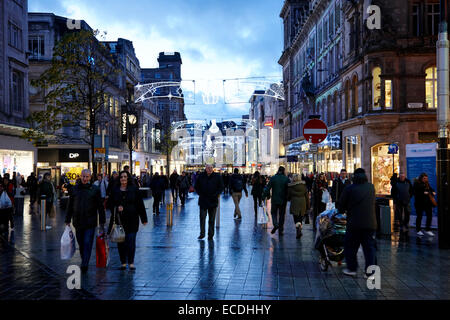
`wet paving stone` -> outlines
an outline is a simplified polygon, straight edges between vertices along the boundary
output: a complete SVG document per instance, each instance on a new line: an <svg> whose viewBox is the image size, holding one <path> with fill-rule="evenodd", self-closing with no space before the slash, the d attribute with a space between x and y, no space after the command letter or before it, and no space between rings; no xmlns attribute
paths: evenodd
<svg viewBox="0 0 450 320"><path fill-rule="evenodd" d="M60 238L64 229L64 211L59 209L56 216L47 222L54 228L47 231L40 231L39 216L29 214L28 198L26 198L24 215L15 216L15 245L0 250L0 300L30 299L61 300L79 299L136 300L216 300L251 300L374 299L378 300L393 299L450 299L450 254L446 251L437 249L437 239L417 240L412 231L409 238L401 240L394 234L391 239L379 239L377 256L381 270L381 290L369 290L360 270L357 278L349 278L341 273L346 264L339 266L335 264L325 272L321 272L318 265L318 255L313 244L314 235L311 225L304 225L303 237L299 240L295 238L295 229L292 217L287 210L284 236L270 235L271 227L265 229L256 223L253 210L253 199L244 197L241 201L242 221L233 220L234 205L230 196L221 196L220 221L213 241L197 240L199 229L199 215L196 195L190 194L184 207L174 205L173 227L166 227L165 204L161 208L161 214L157 217L148 210L149 223L146 227L141 226L138 234L135 264L138 269L134 272L117 270L120 265L116 244L110 244L110 265L105 269L96 269L94 247L88 273L82 276L82 290L67 290L67 267L72 264L79 265L81 261L78 251L70 261L60 260ZM365 264L361 250L358 254L360 265ZM146 199L146 206L151 207L153 199ZM170 201L170 193L166 193L166 200Z"/></svg>

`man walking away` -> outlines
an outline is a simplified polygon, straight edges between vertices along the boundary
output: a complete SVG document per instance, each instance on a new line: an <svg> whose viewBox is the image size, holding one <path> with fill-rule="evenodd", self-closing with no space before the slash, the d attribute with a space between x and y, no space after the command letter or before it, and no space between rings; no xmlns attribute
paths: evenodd
<svg viewBox="0 0 450 320"><path fill-rule="evenodd" d="M75 186L70 197L65 222L69 226L72 220L76 231L76 236L79 247L82 260L81 266L81 270L83 273L87 272L93 244L95 233L95 228L97 227L98 215L101 228L104 229L104 225L106 220L104 207L101 198L100 189L96 186L90 183L91 177L91 173L89 169L84 169L81 174L81 183Z"/></svg>
<svg viewBox="0 0 450 320"><path fill-rule="evenodd" d="M357 168L354 173L353 184L344 189L339 199L339 210L347 211L347 219L344 249L344 254L347 265L347 268L343 270L343 273L350 276L356 276L356 272L358 267L357 256L358 249L362 244L365 260L365 273L368 277L367 268L372 265L376 265L376 240L375 236L377 228L377 223L375 211L375 189L373 184L369 183L363 168Z"/></svg>
<svg viewBox="0 0 450 320"><path fill-rule="evenodd" d="M346 169L341 169L340 174L333 181L331 192L332 202L336 203L336 207L338 206L337 202L339 199L345 187L351 184L350 180L347 177L347 173Z"/></svg>
<svg viewBox="0 0 450 320"><path fill-rule="evenodd" d="M234 214L234 218L241 219L242 217L239 205L240 201L242 197L242 190L244 190L246 195L246 197L248 197L248 193L245 182L243 176L239 174L239 172L238 168L234 168L234 174L231 176L230 181L230 188L232 193L232 197L235 207Z"/></svg>
<svg viewBox="0 0 450 320"><path fill-rule="evenodd" d="M153 198L153 213L159 215L159 208L162 195L162 194L164 190L162 178L161 180L158 172L156 172L151 181L150 186L154 200Z"/></svg>
<svg viewBox="0 0 450 320"><path fill-rule="evenodd" d="M283 231L284 225L285 215L287 200L287 195L289 180L285 175L285 168L282 166L280 166L276 175L273 176L265 188L263 194L263 199L269 198L270 190L272 190L271 203L271 211L272 219L274 227L271 232L273 235L279 228L279 236L283 236Z"/></svg>
<svg viewBox="0 0 450 320"><path fill-rule="evenodd" d="M177 183L179 176L177 173L176 169L175 169L169 178L170 183L170 187L172 195L173 203L176 204L177 202L178 192Z"/></svg>
<svg viewBox="0 0 450 320"><path fill-rule="evenodd" d="M178 190L179 188L179 194L182 207L183 206L184 206L190 185L190 183L185 171L183 171L181 176L178 176L177 184Z"/></svg>
<svg viewBox="0 0 450 320"><path fill-rule="evenodd" d="M97 179L94 183L94 185L98 187L100 190L101 197L102 203L104 203L107 193L108 186L108 182L106 181L106 177L102 177L104 176L100 173L97 175Z"/></svg>
<svg viewBox="0 0 450 320"><path fill-rule="evenodd" d="M28 191L30 195L30 202L31 212L33 211L34 207L34 203L36 202L37 192L37 188L38 184L37 183L37 179L34 172L33 171L27 179L27 185Z"/></svg>
<svg viewBox="0 0 450 320"><path fill-rule="evenodd" d="M205 236L205 227L206 215L208 215L208 240L212 240L214 235L214 228L216 211L218 206L219 197L224 188L223 179L216 173L214 173L212 165L207 164L205 168L205 172L201 173L197 178L194 188L199 197L198 204L200 208L200 234L198 239L203 239Z"/></svg>
<svg viewBox="0 0 450 320"><path fill-rule="evenodd" d="M400 172L397 182L393 185L391 194L392 194L395 207L395 216L400 225L400 232L409 232L409 222L411 210L410 201L414 193L412 185L410 181L406 177L405 173Z"/></svg>

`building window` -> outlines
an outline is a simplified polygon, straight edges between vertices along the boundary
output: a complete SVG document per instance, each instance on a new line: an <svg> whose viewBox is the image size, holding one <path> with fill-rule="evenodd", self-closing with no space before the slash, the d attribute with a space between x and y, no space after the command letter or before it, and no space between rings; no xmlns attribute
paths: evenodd
<svg viewBox="0 0 450 320"><path fill-rule="evenodd" d="M22 50L22 30L14 24L10 22L8 22L8 44L13 47L19 50Z"/></svg>
<svg viewBox="0 0 450 320"><path fill-rule="evenodd" d="M44 35L39 35L37 36L30 36L29 39L29 49L31 53L30 59L31 58L38 59L45 55L45 48Z"/></svg>
<svg viewBox="0 0 450 320"><path fill-rule="evenodd" d="M435 66L427 69L426 70L426 78L425 83L426 95L426 99L427 107L430 108L437 108L437 69Z"/></svg>
<svg viewBox="0 0 450 320"><path fill-rule="evenodd" d="M381 72L381 68L379 67L375 67L372 71L372 108L373 110L377 110L381 109L381 77L380 79Z"/></svg>
<svg viewBox="0 0 450 320"><path fill-rule="evenodd" d="M13 70L11 76L11 94L10 101L13 113L14 112L22 112L24 99L23 97L24 93L24 87L23 83L24 81L23 74L20 72Z"/></svg>
<svg viewBox="0 0 450 320"><path fill-rule="evenodd" d="M335 6L335 25L336 29L338 29L340 25L340 4L338 1Z"/></svg>
<svg viewBox="0 0 450 320"><path fill-rule="evenodd" d="M420 8L419 4L414 4L412 7L412 28L413 36L419 36L420 34Z"/></svg>
<svg viewBox="0 0 450 320"><path fill-rule="evenodd" d="M385 91L385 108L388 109L392 109L392 80L386 80L384 81Z"/></svg>
<svg viewBox="0 0 450 320"><path fill-rule="evenodd" d="M353 78L352 85L352 103L351 116L354 116L355 114L360 112L359 108L358 91L358 78L356 74Z"/></svg>
<svg viewBox="0 0 450 320"><path fill-rule="evenodd" d="M359 135L355 135L357 136L349 136L345 137L345 147L346 169L348 173L353 173L356 169L361 167L361 140Z"/></svg>
<svg viewBox="0 0 450 320"><path fill-rule="evenodd" d="M440 5L438 4L428 4L427 7L427 22L428 34L432 35L436 35L438 34L439 26Z"/></svg>

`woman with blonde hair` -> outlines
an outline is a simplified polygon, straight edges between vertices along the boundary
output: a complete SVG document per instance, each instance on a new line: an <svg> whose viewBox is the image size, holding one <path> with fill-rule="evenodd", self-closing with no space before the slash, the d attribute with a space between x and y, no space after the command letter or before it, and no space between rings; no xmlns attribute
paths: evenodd
<svg viewBox="0 0 450 320"><path fill-rule="evenodd" d="M292 182L288 186L288 201L290 201L290 213L293 217L297 232L296 233L296 238L299 239L302 235L302 223L306 212L309 207L309 202L308 189L305 180L299 174L294 174L292 178Z"/></svg>

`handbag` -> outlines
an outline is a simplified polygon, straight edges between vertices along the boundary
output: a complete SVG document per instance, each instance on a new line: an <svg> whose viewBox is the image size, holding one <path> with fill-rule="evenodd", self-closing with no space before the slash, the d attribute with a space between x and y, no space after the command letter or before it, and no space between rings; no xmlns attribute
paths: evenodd
<svg viewBox="0 0 450 320"><path fill-rule="evenodd" d="M437 202L434 197L430 192L428 195L430 199L431 203L433 207L437 207Z"/></svg>
<svg viewBox="0 0 450 320"><path fill-rule="evenodd" d="M110 237L112 242L119 243L121 243L125 241L125 232L123 227L121 224L120 219L120 215L117 215L118 224L115 223L116 211L116 207L114 210L113 220L113 224Z"/></svg>

